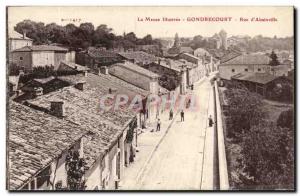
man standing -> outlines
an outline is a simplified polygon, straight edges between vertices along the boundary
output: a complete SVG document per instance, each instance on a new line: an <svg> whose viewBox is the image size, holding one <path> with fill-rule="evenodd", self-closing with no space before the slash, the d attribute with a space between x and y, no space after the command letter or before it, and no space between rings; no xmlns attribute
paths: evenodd
<svg viewBox="0 0 300 196"><path fill-rule="evenodd" d="M173 112L171 108L169 115L169 120L172 120L173 118Z"/></svg>
<svg viewBox="0 0 300 196"><path fill-rule="evenodd" d="M181 122L184 121L184 111L182 109L181 114Z"/></svg>
<svg viewBox="0 0 300 196"><path fill-rule="evenodd" d="M210 114L208 121L209 119L209 127L212 127L214 123L213 122L212 116Z"/></svg>
<svg viewBox="0 0 300 196"><path fill-rule="evenodd" d="M157 130L155 131L160 131L161 124L160 119L158 119L157 124Z"/></svg>

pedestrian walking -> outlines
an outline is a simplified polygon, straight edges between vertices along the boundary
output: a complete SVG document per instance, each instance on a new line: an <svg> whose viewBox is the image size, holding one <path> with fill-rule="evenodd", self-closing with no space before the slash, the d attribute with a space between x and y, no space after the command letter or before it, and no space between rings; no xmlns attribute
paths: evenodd
<svg viewBox="0 0 300 196"><path fill-rule="evenodd" d="M209 119L209 127L212 127L214 123L211 115L210 114L208 121Z"/></svg>
<svg viewBox="0 0 300 196"><path fill-rule="evenodd" d="M184 121L184 111L182 109L181 114L181 122Z"/></svg>
<svg viewBox="0 0 300 196"><path fill-rule="evenodd" d="M158 119L157 124L157 130L155 131L160 131L161 123L160 119Z"/></svg>
<svg viewBox="0 0 300 196"><path fill-rule="evenodd" d="M169 120L172 120L173 118L173 110L171 108L169 115Z"/></svg>

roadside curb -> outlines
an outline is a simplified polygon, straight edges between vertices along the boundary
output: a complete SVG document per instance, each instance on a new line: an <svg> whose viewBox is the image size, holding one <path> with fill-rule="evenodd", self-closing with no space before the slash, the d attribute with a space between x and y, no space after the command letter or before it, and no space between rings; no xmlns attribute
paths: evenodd
<svg viewBox="0 0 300 196"><path fill-rule="evenodd" d="M143 173L143 171L144 173L147 165L151 160L154 154L157 150L159 146L169 131L170 128L173 124L177 115L178 115L179 111L178 110L170 124L168 126L165 132L159 140L152 151L151 152L148 158L143 165L138 173L136 180L138 182L140 181Z"/></svg>

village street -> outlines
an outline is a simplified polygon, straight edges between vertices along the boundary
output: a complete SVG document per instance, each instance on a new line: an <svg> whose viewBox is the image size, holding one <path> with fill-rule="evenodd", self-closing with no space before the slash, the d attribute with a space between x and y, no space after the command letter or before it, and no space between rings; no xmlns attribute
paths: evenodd
<svg viewBox="0 0 300 196"><path fill-rule="evenodd" d="M142 148L137 155L137 160L130 167L125 169L125 175L131 177L125 177L121 185L120 189L127 190L186 190L213 189L213 157L214 137L213 128L208 128L208 116L213 114L213 90L208 77L200 83L195 85L194 93L197 97L198 107L196 111L185 111L185 121L181 123L180 114L176 115L174 120L168 130L166 126L161 128L167 129L167 133L162 133L160 141L152 153L148 152L148 155L143 155ZM150 156L150 159L139 160L138 155L146 156ZM141 135L141 140L146 136ZM164 120L161 124L164 125Z"/></svg>

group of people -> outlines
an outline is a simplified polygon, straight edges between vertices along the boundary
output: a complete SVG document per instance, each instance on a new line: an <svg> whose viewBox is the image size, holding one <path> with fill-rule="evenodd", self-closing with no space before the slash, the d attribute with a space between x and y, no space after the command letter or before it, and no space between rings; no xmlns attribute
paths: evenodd
<svg viewBox="0 0 300 196"><path fill-rule="evenodd" d="M212 127L214 123L211 114L208 119L209 127ZM157 123L157 127L156 131L160 131L161 127L161 121L159 117ZM184 122L184 112L182 109L180 113L181 118L181 122ZM172 120L173 118L173 111L171 108L169 115L169 120Z"/></svg>

